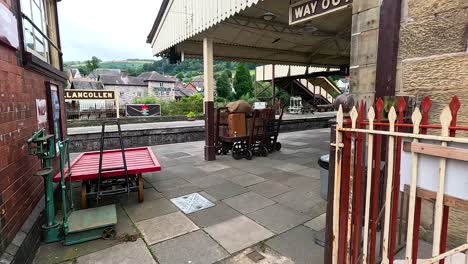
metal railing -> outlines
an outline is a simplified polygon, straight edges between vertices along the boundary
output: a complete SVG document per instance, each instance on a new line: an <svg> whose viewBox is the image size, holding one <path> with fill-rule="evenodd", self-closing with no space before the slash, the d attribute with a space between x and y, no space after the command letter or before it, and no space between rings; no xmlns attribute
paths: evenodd
<svg viewBox="0 0 468 264"><path fill-rule="evenodd" d="M374 108L370 107L367 112L362 101L358 111L355 106L349 114L350 118L345 118L341 105L337 114L336 143L332 144L335 148L335 160L333 196L333 240L328 242L332 245L332 263L394 263L397 247L406 249L404 262L408 264L415 263L418 259L418 244L421 215L421 198L435 201L434 227L431 257L424 259L422 263L443 263L444 259L461 252L468 256L468 243L447 251L448 217L450 207L461 209L468 207L468 201L456 194L447 194L447 187L449 177L458 177L463 180L463 173L448 173L448 162L467 162L468 151L466 147L468 143L468 137L455 137L456 130L466 131L467 127L457 126L457 116L460 105L458 98L454 97L448 106L444 108L440 116L440 124L432 125L428 124L431 100L426 96L419 107L412 112L411 124L405 121L406 102L402 96L396 105L388 110L388 120L384 121L384 102L379 97ZM401 196L402 189L407 190L408 204L405 205ZM398 230L406 234L405 238L396 235ZM407 208L405 222L403 208ZM435 129L429 136L428 128ZM379 232L381 243L377 243ZM399 224L396 216L400 215Z"/></svg>

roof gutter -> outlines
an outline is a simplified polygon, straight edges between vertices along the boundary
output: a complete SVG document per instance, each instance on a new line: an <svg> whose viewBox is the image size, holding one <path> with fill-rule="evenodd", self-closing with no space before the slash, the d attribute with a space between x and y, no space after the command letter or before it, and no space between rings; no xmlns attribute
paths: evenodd
<svg viewBox="0 0 468 264"><path fill-rule="evenodd" d="M154 37L162 19L170 0L163 0L157 16L150 32L147 38L146 42L149 44L151 43Z"/></svg>

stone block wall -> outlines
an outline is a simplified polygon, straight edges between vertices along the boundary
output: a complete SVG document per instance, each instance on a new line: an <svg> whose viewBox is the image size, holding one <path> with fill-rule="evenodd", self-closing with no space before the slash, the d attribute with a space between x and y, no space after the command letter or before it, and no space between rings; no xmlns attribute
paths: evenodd
<svg viewBox="0 0 468 264"><path fill-rule="evenodd" d="M397 85L397 95L403 95L414 96L419 99L426 95L430 95L433 102L431 117L433 122L437 122L441 109L446 106L454 95L458 96L462 104L459 115L458 122L464 124L468 124L468 95L465 91L468 87L468 54L467 49L468 25L468 2L464 0L403 0L402 16L400 36L399 63L399 71Z"/></svg>
<svg viewBox="0 0 468 264"><path fill-rule="evenodd" d="M373 103L375 91L377 52L378 44L380 9L380 0L353 0L353 8L351 36L351 51L350 74L351 79L350 86L350 93L358 100L364 100L369 104Z"/></svg>
<svg viewBox="0 0 468 264"><path fill-rule="evenodd" d="M458 124L468 125L468 54L467 49L468 27L468 2L464 0L402 0L402 17L401 21L396 94L404 96L414 96L418 102L425 96L429 95L433 102L430 115L432 123L439 123L439 116L442 109L447 106L453 96L458 96L462 104L457 120ZM466 239L466 233L468 229L468 213L455 209L450 209L448 241L449 248L462 244ZM421 237L427 240L432 240L433 218L433 203L427 202L422 211L422 228Z"/></svg>
<svg viewBox="0 0 468 264"><path fill-rule="evenodd" d="M142 97L148 94L148 87L146 86L118 86L106 85L105 88L107 90L113 90L117 92L119 92L119 107L121 108L125 108L125 105L128 104L132 103L133 99L137 97Z"/></svg>

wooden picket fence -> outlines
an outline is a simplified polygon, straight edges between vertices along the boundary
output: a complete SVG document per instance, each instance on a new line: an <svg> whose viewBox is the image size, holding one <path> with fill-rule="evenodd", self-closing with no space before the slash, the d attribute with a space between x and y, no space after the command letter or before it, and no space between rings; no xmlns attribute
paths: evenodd
<svg viewBox="0 0 468 264"><path fill-rule="evenodd" d="M465 200L460 201L443 193L446 176L446 165L448 159L468 161L468 149L448 146L448 142L468 144L468 138L455 137L456 131L468 131L468 127L457 126L457 114L461 104L455 96L440 115L440 124L428 124L429 112L432 104L429 96L423 99L420 106L407 111L407 103L402 96L389 110L384 119L384 101L379 98L375 104L375 109L371 105L366 114L365 105L361 102L358 110L354 107L345 118L341 105L337 114L336 143L332 143L336 150L335 157L333 204L333 220L332 263L394 263L397 247L405 252L405 263L416 263L418 256L418 245L422 198L432 198L435 202L433 247L431 258L423 260L423 263L443 263L446 258L460 252L468 252L468 243L446 252L449 209L451 205L464 204L463 208L467 208ZM418 161L421 155L428 155L439 159L439 179L437 192L431 192L417 187L418 169ZM411 171L411 181L409 185L409 204L404 207L400 185L400 171L402 148L411 153L412 166ZM403 207L407 208L407 221L402 221ZM413 110L410 120L404 115ZM401 232L406 231L406 238L402 239ZM402 144L403 139L413 140ZM435 143L427 144L428 139ZM380 232L380 243L377 241ZM468 264L468 253L465 260Z"/></svg>

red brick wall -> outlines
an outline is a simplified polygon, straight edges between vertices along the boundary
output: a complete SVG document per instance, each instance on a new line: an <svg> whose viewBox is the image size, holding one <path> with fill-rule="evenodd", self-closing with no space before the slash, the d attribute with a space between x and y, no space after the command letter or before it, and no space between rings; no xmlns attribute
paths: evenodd
<svg viewBox="0 0 468 264"><path fill-rule="evenodd" d="M43 195L43 181L41 177L33 176L34 172L40 168L40 161L34 156L29 156L26 140L38 129L36 110L36 99L46 99L46 81L59 82L46 77L36 72L31 71L18 65L15 51L0 43L0 206L1 236L4 247L9 244L21 227L37 203ZM10 0L0 0L2 3L10 4ZM62 117L63 135L66 127ZM61 85L59 94L63 88ZM61 115L64 116L64 108Z"/></svg>

